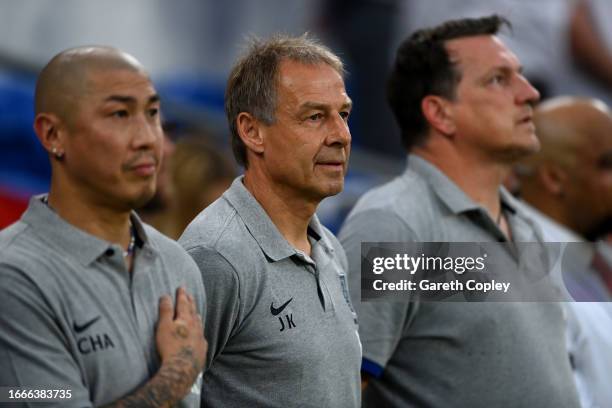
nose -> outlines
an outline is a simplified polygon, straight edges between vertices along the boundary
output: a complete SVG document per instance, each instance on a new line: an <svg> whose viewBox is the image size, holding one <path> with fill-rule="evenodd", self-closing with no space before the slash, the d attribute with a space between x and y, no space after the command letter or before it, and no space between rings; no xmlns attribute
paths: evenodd
<svg viewBox="0 0 612 408"><path fill-rule="evenodd" d="M530 82L522 75L518 75L518 88L516 96L517 101L520 105L527 103L534 105L540 98L540 94L538 90L532 86Z"/></svg>
<svg viewBox="0 0 612 408"><path fill-rule="evenodd" d="M338 112L329 123L330 128L327 133L326 144L331 146L336 145L343 147L350 145L351 140L351 136L348 124L344 118Z"/></svg>
<svg viewBox="0 0 612 408"><path fill-rule="evenodd" d="M134 149L148 149L155 148L161 145L163 138L163 132L159 120L152 120L144 115L144 117L139 118L134 125L132 143Z"/></svg>

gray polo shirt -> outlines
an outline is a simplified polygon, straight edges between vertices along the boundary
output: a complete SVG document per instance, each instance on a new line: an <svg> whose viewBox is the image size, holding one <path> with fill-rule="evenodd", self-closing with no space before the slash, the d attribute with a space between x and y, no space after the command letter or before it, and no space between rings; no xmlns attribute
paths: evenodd
<svg viewBox="0 0 612 408"><path fill-rule="evenodd" d="M470 199L436 167L417 156L409 156L407 172L392 181L365 194L349 215L339 235L349 260L349 286L359 319L359 330L363 346L363 370L373 377L363 395L363 406L440 407L579 407L568 359L564 336L565 322L561 306L556 303L504 303L360 302L360 258L361 242L481 242L504 241L504 235L485 211ZM502 189L502 205L515 241L541 242L540 235L529 220L515 207L513 198ZM517 262L509 250L505 262Z"/></svg>
<svg viewBox="0 0 612 408"><path fill-rule="evenodd" d="M107 404L133 392L143 385L158 371L160 363L156 348L155 336L159 299L164 294L175 296L176 288L183 286L194 295L200 314L204 312L205 296L201 276L193 261L178 244L141 222L134 213L131 218L136 232L138 245L135 253L133 271L129 274L123 259L122 248L93 236L67 223L41 201L40 197L34 197L20 220L0 233L0 386L12 387L59 388L71 391L72 399L56 402L56 406L81 408ZM199 389L195 386L180 406L199 407Z"/></svg>
<svg viewBox="0 0 612 408"><path fill-rule="evenodd" d="M361 353L354 313L351 306L345 281L347 262L342 248L334 236L320 224L316 216L312 218L308 232L312 247L310 257L293 248L281 234L263 209L243 184L240 176L225 193L190 224L179 241L195 259L207 283L208 307L206 325L209 355L203 381L202 399L204 407L358 407L360 399L360 370Z"/></svg>

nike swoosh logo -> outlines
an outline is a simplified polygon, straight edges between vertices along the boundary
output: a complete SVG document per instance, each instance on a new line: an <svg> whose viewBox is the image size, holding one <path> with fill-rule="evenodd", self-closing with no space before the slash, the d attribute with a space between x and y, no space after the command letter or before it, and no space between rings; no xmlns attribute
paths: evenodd
<svg viewBox="0 0 612 408"><path fill-rule="evenodd" d="M79 325L75 322L73 323L73 327L75 332L80 333L86 330L95 323L101 318L101 316L97 316L91 320L81 325Z"/></svg>
<svg viewBox="0 0 612 408"><path fill-rule="evenodd" d="M290 299L278 308L274 308L273 303L272 301L270 308L270 311L273 316L275 316L281 313L285 308L293 299L294 298L290 298Z"/></svg>

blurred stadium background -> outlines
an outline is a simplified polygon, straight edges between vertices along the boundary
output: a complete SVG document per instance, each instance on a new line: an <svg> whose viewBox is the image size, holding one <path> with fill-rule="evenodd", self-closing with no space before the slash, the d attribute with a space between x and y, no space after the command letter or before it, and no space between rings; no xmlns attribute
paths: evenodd
<svg viewBox="0 0 612 408"><path fill-rule="evenodd" d="M37 73L50 58L61 50L78 45L98 44L115 46L135 56L147 67L162 97L164 120L175 129L202 129L220 150L228 150L229 133L223 111L223 94L227 73L249 36L265 37L277 32L299 35L307 31L320 39L343 58L348 68L347 88L356 105L350 123L353 140L353 152L345 191L338 196L325 200L318 211L323 221L335 231L356 199L366 189L402 172L404 159L398 132L384 98L385 78L398 44L412 29L437 23L448 18L501 12L512 21L515 30L505 38L521 59L528 75L545 95L574 94L597 96L611 103L610 84L591 77L577 65L571 47L571 23L577 0L291 0L104 0L0 0L0 229L17 219L25 208L31 195L47 191L50 176L47 156L32 131L34 83ZM612 24L612 0L579 0L590 2L594 25L608 50L612 49Z"/></svg>

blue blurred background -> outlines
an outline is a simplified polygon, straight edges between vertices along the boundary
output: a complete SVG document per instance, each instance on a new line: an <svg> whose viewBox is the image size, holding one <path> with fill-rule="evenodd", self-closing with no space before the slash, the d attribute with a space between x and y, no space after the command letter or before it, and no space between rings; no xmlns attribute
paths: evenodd
<svg viewBox="0 0 612 408"><path fill-rule="evenodd" d="M504 38L525 65L527 75L545 96L564 94L597 96L611 103L610 83L584 69L573 48L572 27L573 15L577 2L589 2L593 25L605 50L611 50L612 1L606 0L324 0L128 0L85 1L81 0L0 0L0 229L18 218L30 196L47 190L50 175L47 155L40 146L32 130L34 85L37 73L52 56L69 47L91 44L115 46L135 56L149 71L162 97L164 119L175 128L204 129L219 150L227 150L229 135L223 111L223 94L227 73L249 36L265 37L277 32L299 35L307 31L320 39L342 57L348 69L347 88L355 104L350 123L353 140L353 153L345 191L338 196L325 200L318 211L321 218L335 231L354 202L365 189L382 182L402 171L405 154L400 146L399 133L385 101L386 77L398 43L414 29L438 23L448 18L503 13L513 22L514 30L505 34Z"/></svg>

